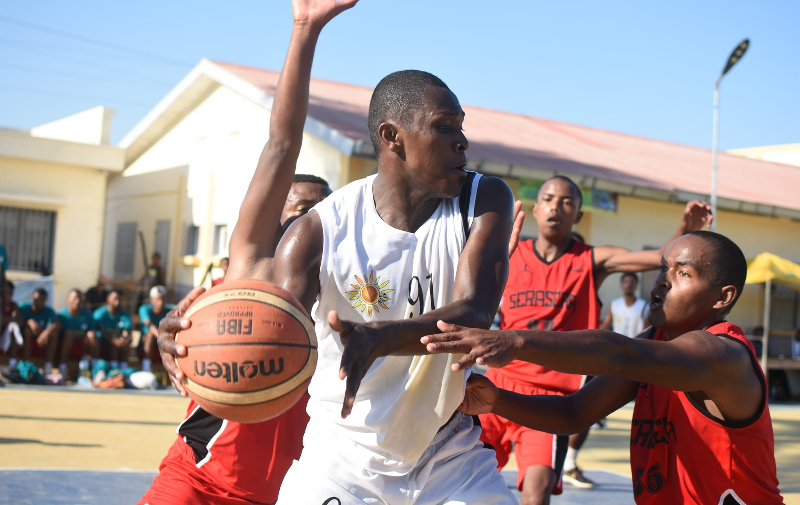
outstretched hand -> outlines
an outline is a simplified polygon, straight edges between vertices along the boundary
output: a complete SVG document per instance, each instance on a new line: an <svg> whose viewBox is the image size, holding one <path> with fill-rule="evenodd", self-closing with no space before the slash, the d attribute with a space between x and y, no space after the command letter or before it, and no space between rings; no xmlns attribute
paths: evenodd
<svg viewBox="0 0 800 505"><path fill-rule="evenodd" d="M477 415L491 413L495 402L499 395L499 390L489 379L481 375L473 373L468 379L466 386L464 399L458 409L458 410L467 415Z"/></svg>
<svg viewBox="0 0 800 505"><path fill-rule="evenodd" d="M476 363L495 368L503 367L515 359L516 352L523 346L524 342L515 331L503 331L469 328L438 321L437 326L442 333L421 337L421 343L425 344L428 352L435 353L444 353L465 354L462 358L451 366L453 371L461 371Z"/></svg>
<svg viewBox="0 0 800 505"><path fill-rule="evenodd" d="M362 324L358 324L340 319L336 311L329 311L328 321L331 328L340 334L340 339L344 347L340 367L339 378L346 381L345 395L341 414L344 419L351 413L356 394L363 378L376 359L381 356L380 351L380 344L382 340L380 332L376 327Z"/></svg>
<svg viewBox="0 0 800 505"><path fill-rule="evenodd" d="M186 347L176 343L175 337L178 332L191 327L191 321L182 317L192 303L205 292L205 288L199 287L194 289L185 297L181 300L173 310L169 311L159 325L157 342L163 365L173 385L180 394L185 397L188 393L182 383L184 375L176 363L176 357L184 357L188 354Z"/></svg>
<svg viewBox="0 0 800 505"><path fill-rule="evenodd" d="M705 226L710 229L711 223L714 219L710 205L706 202L698 200L693 200L687 204L682 217L682 228L683 234L685 234L700 230Z"/></svg>
<svg viewBox="0 0 800 505"><path fill-rule="evenodd" d="M329 21L342 12L351 8L359 1L357 0L292 0L293 17L296 24L312 26L317 28L321 28L326 25Z"/></svg>
<svg viewBox="0 0 800 505"><path fill-rule="evenodd" d="M514 222L509 243L509 258L512 257L519 243L521 232L525 217L525 213L522 209L522 201L516 200L514 207Z"/></svg>

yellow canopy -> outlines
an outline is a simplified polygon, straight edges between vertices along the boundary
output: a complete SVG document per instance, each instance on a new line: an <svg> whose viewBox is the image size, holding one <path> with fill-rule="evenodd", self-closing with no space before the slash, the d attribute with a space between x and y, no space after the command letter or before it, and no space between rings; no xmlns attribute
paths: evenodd
<svg viewBox="0 0 800 505"><path fill-rule="evenodd" d="M757 284L766 282L767 279L771 279L773 283L782 285L800 291L800 265L788 260L767 252L765 252L752 259L748 260L748 269L746 281L747 284Z"/></svg>

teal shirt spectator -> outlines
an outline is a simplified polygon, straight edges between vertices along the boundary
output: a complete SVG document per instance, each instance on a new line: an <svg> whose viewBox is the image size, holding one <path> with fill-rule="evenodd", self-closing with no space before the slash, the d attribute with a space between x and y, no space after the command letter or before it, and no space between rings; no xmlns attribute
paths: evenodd
<svg viewBox="0 0 800 505"><path fill-rule="evenodd" d="M81 308L79 314L73 316L67 307L58 312L58 318L61 323L63 331L72 331L75 336L84 336L86 333L95 329L95 322L93 318L92 312L85 308Z"/></svg>
<svg viewBox="0 0 800 505"><path fill-rule="evenodd" d="M103 306L95 311L93 315L96 329L103 337L107 337L119 335L125 330L130 330L132 327L132 322L129 312L119 308L117 316L113 314L108 310L108 306Z"/></svg>
<svg viewBox="0 0 800 505"><path fill-rule="evenodd" d="M153 324L157 327L162 319L166 316L169 311L176 307L173 305L165 305L164 308L160 314L155 314L153 308L153 304L144 304L139 309L139 314L142 327L142 333L145 334L148 332L148 328L145 324L145 321L150 320L151 324Z"/></svg>
<svg viewBox="0 0 800 505"><path fill-rule="evenodd" d="M45 306L42 311L37 312L33 311L32 302L28 301L29 302L24 302L19 305L20 314L25 321L33 320L43 329L45 329L56 321L56 313L51 307Z"/></svg>
<svg viewBox="0 0 800 505"><path fill-rule="evenodd" d="M6 249L3 245L0 245L0 272L7 272L9 267L8 266L8 255Z"/></svg>

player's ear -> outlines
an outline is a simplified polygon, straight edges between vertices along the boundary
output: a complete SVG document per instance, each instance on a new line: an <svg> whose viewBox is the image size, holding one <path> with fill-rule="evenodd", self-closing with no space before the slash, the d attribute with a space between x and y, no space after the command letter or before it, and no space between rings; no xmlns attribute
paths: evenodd
<svg viewBox="0 0 800 505"><path fill-rule="evenodd" d="M730 310L737 297L737 288L732 285L728 285L721 288L719 296L716 302L713 307L716 310Z"/></svg>
<svg viewBox="0 0 800 505"><path fill-rule="evenodd" d="M385 122L380 124L378 128L378 136L382 145L382 150L387 150L403 157L403 152L402 139L400 133L400 128L398 124L392 120L388 120Z"/></svg>
<svg viewBox="0 0 800 505"><path fill-rule="evenodd" d="M583 211L581 211L579 210L576 215L576 217L573 223L576 224L578 224L582 218L584 214Z"/></svg>

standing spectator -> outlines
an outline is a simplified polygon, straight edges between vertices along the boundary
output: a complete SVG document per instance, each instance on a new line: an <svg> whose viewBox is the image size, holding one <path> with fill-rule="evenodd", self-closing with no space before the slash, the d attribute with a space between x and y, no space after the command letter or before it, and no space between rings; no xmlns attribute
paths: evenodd
<svg viewBox="0 0 800 505"><path fill-rule="evenodd" d="M621 278L621 288L623 292L623 296L612 301L607 314L599 329L613 331L631 338L635 337L642 332L647 325L647 319L649 315L649 303L635 295L638 285L638 276L633 273L624 273Z"/></svg>
<svg viewBox="0 0 800 505"><path fill-rule="evenodd" d="M150 303L142 305L139 309L139 313L142 326L142 337L140 341L140 346L143 350L142 371L151 371L151 360L153 345L157 338L158 334L158 326L160 322L174 306L165 304L165 299L167 292L165 286L155 286L149 291Z"/></svg>
<svg viewBox="0 0 800 505"><path fill-rule="evenodd" d="M94 312L105 304L109 293L107 289L108 285L108 278L102 275L98 278L97 285L88 289L86 293L84 302L85 308L92 312Z"/></svg>
<svg viewBox="0 0 800 505"><path fill-rule="evenodd" d="M23 360L30 360L30 349L29 340L25 338L22 330L24 323L17 304L13 300L14 284L10 281L5 281L2 285L2 297L3 301L1 318L0 323L0 342L7 340L9 347L3 349L3 351L8 350L9 358L9 368L14 368L17 363L17 358L20 346L23 346Z"/></svg>
<svg viewBox="0 0 800 505"><path fill-rule="evenodd" d="M67 307L58 312L58 317L61 323L61 364L65 363L68 359L75 341L82 340L84 349L84 354L88 353L94 364L99 357L99 343L95 328L93 316L91 311L82 307L82 293L77 289L73 289L68 293Z"/></svg>
<svg viewBox="0 0 800 505"><path fill-rule="evenodd" d="M93 317L96 329L100 334L102 341L109 349L110 364L112 369L120 368L127 369L127 360L130 352L132 321L129 313L121 308L121 291L114 289L109 292L106 300L107 304L94 312Z"/></svg>
<svg viewBox="0 0 800 505"><path fill-rule="evenodd" d="M0 287L4 287L7 281L6 274L7 269L8 271L8 257L6 249L1 243L0 245ZM5 290L0 289L0 307L6 307L6 301L5 296L3 292L1 292Z"/></svg>
<svg viewBox="0 0 800 505"><path fill-rule="evenodd" d="M165 277L165 270L163 266L161 266L161 255L157 252L153 252L151 263L146 273L147 289L151 289L157 286L163 286L166 284Z"/></svg>
<svg viewBox="0 0 800 505"><path fill-rule="evenodd" d="M219 266L221 270L222 268L223 273L222 277L212 280L212 287L216 286L222 283L224 279L228 269L229 265L229 257L221 258Z"/></svg>
<svg viewBox="0 0 800 505"><path fill-rule="evenodd" d="M29 346L34 342L37 347L44 349L45 360L44 367L44 376L52 375L52 364L57 349L60 324L53 309L46 305L48 297L47 291L42 288L37 288L32 295L31 301L20 304L20 313L24 322L23 333L28 341L22 345ZM61 363L60 368L64 376L66 368L66 363ZM30 355L30 350L26 353L24 349L23 354Z"/></svg>

